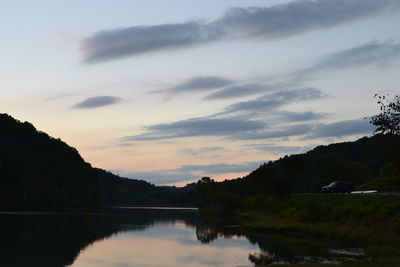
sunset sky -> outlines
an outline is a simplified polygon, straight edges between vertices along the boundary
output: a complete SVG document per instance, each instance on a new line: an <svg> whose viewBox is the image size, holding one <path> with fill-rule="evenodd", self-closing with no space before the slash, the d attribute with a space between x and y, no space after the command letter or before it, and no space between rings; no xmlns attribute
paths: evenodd
<svg viewBox="0 0 400 267"><path fill-rule="evenodd" d="M93 165L126 177L146 180L152 183L182 185L208 175L218 180L243 176L265 162L290 154L304 152L318 145L354 140L373 133L373 129L365 118L379 112L373 97L375 93L395 95L399 93L400 75L400 0L263 0L219 0L213 1L189 0L51 0L25 1L2 1L0 21L3 26L0 47L1 94L0 111L22 121L29 121L39 130L61 139L77 149L85 160Z"/></svg>

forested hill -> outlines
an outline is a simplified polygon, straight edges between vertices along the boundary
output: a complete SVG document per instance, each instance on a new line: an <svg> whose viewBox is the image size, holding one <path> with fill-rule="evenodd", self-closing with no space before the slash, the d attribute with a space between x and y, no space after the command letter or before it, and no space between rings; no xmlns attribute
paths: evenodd
<svg viewBox="0 0 400 267"><path fill-rule="evenodd" d="M119 177L100 169L94 168L79 155L78 151L59 139L52 138L45 133L37 131L31 123L18 121L6 114L0 114L0 210L92 210L108 206L123 205L189 205L194 203L191 185L180 190L174 187L157 187L144 181L124 178Z"/></svg>
<svg viewBox="0 0 400 267"><path fill-rule="evenodd" d="M336 143L325 146L319 146L304 154L286 156L278 160L265 163L245 177L226 181L215 184L214 192L229 192L244 197L255 195L279 195L284 196L293 193L303 193L320 192L321 186L326 185L333 181L352 181L361 189L382 189L388 191L400 191L400 135L385 135L379 134L371 137L365 137L353 142Z"/></svg>

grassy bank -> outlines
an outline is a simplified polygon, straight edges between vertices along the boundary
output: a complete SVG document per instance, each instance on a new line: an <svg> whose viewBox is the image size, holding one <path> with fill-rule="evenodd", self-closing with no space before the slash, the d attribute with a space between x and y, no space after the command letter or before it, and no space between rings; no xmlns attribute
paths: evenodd
<svg viewBox="0 0 400 267"><path fill-rule="evenodd" d="M400 266L400 197L396 196L364 195L328 195L317 194L313 195L294 195L285 199L251 197L244 202L240 211L241 225L246 232L261 234L269 234L273 233L282 235L331 240L334 239L349 245L365 247L366 256L371 259L367 262L349 263L354 266Z"/></svg>

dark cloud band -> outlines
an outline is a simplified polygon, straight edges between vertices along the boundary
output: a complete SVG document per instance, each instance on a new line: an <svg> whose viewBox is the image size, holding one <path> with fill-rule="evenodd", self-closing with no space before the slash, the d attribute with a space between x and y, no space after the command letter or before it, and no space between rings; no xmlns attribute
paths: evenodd
<svg viewBox="0 0 400 267"><path fill-rule="evenodd" d="M312 131L306 138L311 139L318 138L333 137L337 138L345 136L364 134L369 134L373 133L374 128L367 120L363 119L357 120L348 120L326 124L317 124Z"/></svg>
<svg viewBox="0 0 400 267"><path fill-rule="evenodd" d="M96 97L92 97L85 100L79 103L75 104L72 108L77 109L83 109L96 108L110 105L115 104L121 101L122 99L118 97L110 96L98 96Z"/></svg>
<svg viewBox="0 0 400 267"><path fill-rule="evenodd" d="M93 63L111 60L124 57L138 55L162 50L183 48L210 42L229 39L281 39L309 31L328 28L355 20L382 13L400 11L400 1L396 0L325 0L309 1L300 0L270 7L234 8L227 11L223 16L216 20L208 23L195 21L177 24L167 24L148 26L137 26L97 32L92 36L84 40L82 46L86 63Z"/></svg>
<svg viewBox="0 0 400 267"><path fill-rule="evenodd" d="M313 66L304 70L298 72L296 75L305 76L317 72L339 70L347 68L370 66L384 66L393 62L398 62L400 58L400 44L392 42L372 42L331 54L325 57Z"/></svg>
<svg viewBox="0 0 400 267"><path fill-rule="evenodd" d="M188 137L205 136L227 136L236 133L259 130L263 129L265 127L265 123L260 121L245 120L236 118L210 118L205 117L201 118L196 118L173 122L166 124L157 124L146 127L146 132L142 134L133 136L125 137L123 141L145 141Z"/></svg>

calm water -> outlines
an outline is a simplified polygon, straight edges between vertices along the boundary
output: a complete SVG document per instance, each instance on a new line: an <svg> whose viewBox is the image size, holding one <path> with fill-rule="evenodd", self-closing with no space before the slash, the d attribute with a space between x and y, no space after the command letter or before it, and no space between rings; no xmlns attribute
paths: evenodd
<svg viewBox="0 0 400 267"><path fill-rule="evenodd" d="M86 267L95 266L106 267L116 266L121 267L136 266L143 267L216 266L263 266L273 263L300 263L304 262L337 263L348 260L356 260L363 257L363 250L356 248L344 248L338 244L271 235L244 235L236 225L210 225L203 222L193 210L143 209L120 209L102 214L26 214L0 213L0 266L61 266Z"/></svg>

